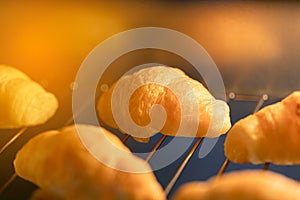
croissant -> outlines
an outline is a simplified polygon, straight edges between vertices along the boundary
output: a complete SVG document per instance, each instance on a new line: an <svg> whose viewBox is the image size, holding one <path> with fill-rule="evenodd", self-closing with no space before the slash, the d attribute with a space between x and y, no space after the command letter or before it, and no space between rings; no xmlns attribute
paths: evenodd
<svg viewBox="0 0 300 200"><path fill-rule="evenodd" d="M15 172L21 177L38 185L41 189L34 193L33 199L42 199L48 196L57 199L129 199L135 199L164 200L165 196L161 187L158 183L149 166L146 162L130 153L129 151L117 137L106 130L101 128L88 125L74 125L65 128L59 131L50 131L42 133L34 137L26 144L21 149L17 154L14 162ZM94 148L101 156L101 162L87 150L80 140L77 130L84 133L84 138L87 139L90 148ZM128 168L132 168L136 169L136 173L131 173L124 171ZM127 153L129 157L124 156L123 153ZM115 149L122 149L121 153ZM118 168L124 170L119 172Z"/></svg>
<svg viewBox="0 0 300 200"><path fill-rule="evenodd" d="M137 139L142 138L145 143L151 135L147 134L143 131L135 131L135 126L127 125L132 132L128 132L119 127L115 119L116 116L126 124L130 116L135 123L135 124L142 127L151 124L153 119L159 122L163 121L161 113L155 114L151 113L151 108L156 105L161 105L165 110L167 118L162 128L158 129L158 125L154 123L151 128L166 135L172 136L195 137L217 137L227 132L231 125L229 114L229 108L225 101L216 100L201 83L187 76L184 72L179 69L165 66L157 66L143 69L131 75L124 76L117 82L112 85L109 89L100 96L97 107L98 114L101 120L106 124L114 128L118 128L122 131L132 135ZM120 93L116 94L116 103L112 105L116 84L120 89ZM129 91L134 91L130 97L128 106L120 107L127 104L122 102L127 98ZM180 126L186 122L182 133L178 133ZM189 114L183 113L187 110L193 110ZM118 111L113 115L113 108ZM195 127L195 131L192 131L193 127ZM129 108L129 117L127 112Z"/></svg>
<svg viewBox="0 0 300 200"><path fill-rule="evenodd" d="M225 174L220 178L215 179L215 178L209 180L205 182L194 182L188 183L180 187L175 193L172 199L175 200L220 200L218 199L227 200L270 200L279 199L300 200L300 188L299 183L280 174L269 171L265 172L254 170L245 170L243 171L230 172Z"/></svg>
<svg viewBox="0 0 300 200"><path fill-rule="evenodd" d="M55 194L54 194L50 191L44 190L39 188L38 190L37 188L37 190L33 192L32 197L31 195L30 200L62 200L64 199L59 196Z"/></svg>
<svg viewBox="0 0 300 200"><path fill-rule="evenodd" d="M18 128L28 126L32 126L42 124L46 122L49 118L53 116L56 111L58 106L58 102L55 96L51 93L47 92L37 83L33 81L26 75L20 71L14 68L4 65L0 65L0 104L1 108L0 119L0 129L5 129Z"/></svg>
<svg viewBox="0 0 300 200"><path fill-rule="evenodd" d="M300 164L300 90L291 94L280 102L267 106L256 113L238 121L229 132L224 144L225 154L229 160L238 163L246 163L250 162L256 164L267 162L271 162L277 164L287 165L292 164Z"/></svg>

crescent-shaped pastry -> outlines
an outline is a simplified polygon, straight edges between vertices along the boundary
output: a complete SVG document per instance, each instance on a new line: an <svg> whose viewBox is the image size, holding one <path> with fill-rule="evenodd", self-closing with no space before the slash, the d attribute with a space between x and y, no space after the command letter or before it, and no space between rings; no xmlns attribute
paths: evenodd
<svg viewBox="0 0 300 200"><path fill-rule="evenodd" d="M227 200L272 200L279 199L300 200L300 185L295 181L280 174L275 173L270 171L264 172L256 170L246 170L244 171L239 171L226 173L222 177L218 178L213 178L205 182L194 182L188 183L180 187L173 196L172 200L220 200L218 199Z"/></svg>
<svg viewBox="0 0 300 200"><path fill-rule="evenodd" d="M26 144L22 148L17 154L14 162L14 166L17 174L21 177L38 185L41 189L32 196L36 199L42 199L43 195L48 196L52 196L58 199L75 199L79 200L88 199L135 199L164 200L165 196L161 187L152 172L148 164L143 160L133 155L129 151L117 137L104 129L88 125L74 125L65 128L59 131L50 131L42 133L34 137ZM101 159L106 163L104 164L92 156L80 140L77 130L83 131L85 136L89 140L95 149L102 155ZM139 171L145 171L142 173L131 173L117 170L116 167L126 168L126 166L133 167ZM126 159L123 154L111 147L112 143L114 148L123 149L130 157ZM114 166L115 168L108 167L106 164Z"/></svg>
<svg viewBox="0 0 300 200"><path fill-rule="evenodd" d="M55 194L50 191L41 189L40 188L33 192L33 193L30 198L30 200L64 200L63 198Z"/></svg>
<svg viewBox="0 0 300 200"><path fill-rule="evenodd" d="M179 69L165 66L157 66L143 69L130 75L123 76L120 80L112 85L109 90L102 94L98 102L97 109L100 119L106 124L134 136L136 138L143 138L145 142L152 135L145 135L145 131L140 131L135 134L122 129L116 122L116 117L126 124L131 117L136 125L142 127L151 124L151 120L160 122L163 121L163 112L156 114L151 113L151 108L156 105L160 105L165 109L166 119L161 129L157 129L157 131L170 136L197 137L217 137L227 132L231 125L229 114L229 108L225 101L216 100L201 83L187 76L184 72ZM115 104L113 104L113 95L116 89L116 85L120 88L117 94ZM129 129L135 130L133 125L129 125ZM157 128L154 122L152 129ZM121 103L129 99L128 103ZM113 108L117 111L113 114ZM179 134L177 131L184 130ZM132 96L128 97L132 91ZM185 111L191 111L186 114ZM180 129L181 125L185 127ZM122 107L120 105L127 105Z"/></svg>
<svg viewBox="0 0 300 200"><path fill-rule="evenodd" d="M228 133L224 146L225 154L229 160L238 163L246 163L250 162L256 164L267 162L271 162L277 164L287 165L294 164L300 164L300 92L298 91L291 94L280 102L267 106L256 113L238 121Z"/></svg>
<svg viewBox="0 0 300 200"><path fill-rule="evenodd" d="M20 71L14 68L4 65L0 65L0 105L1 109L0 116L0 129L5 129L18 128L28 126L33 126L45 123L48 119L54 115L58 107L58 102L56 98L52 93L46 92L44 88L37 83L33 81L26 75Z"/></svg>

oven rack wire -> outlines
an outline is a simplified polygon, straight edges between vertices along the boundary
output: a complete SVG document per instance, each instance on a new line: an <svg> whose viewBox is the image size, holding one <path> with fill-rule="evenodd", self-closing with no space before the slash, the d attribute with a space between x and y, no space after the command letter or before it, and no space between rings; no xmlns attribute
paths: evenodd
<svg viewBox="0 0 300 200"><path fill-rule="evenodd" d="M199 137L190 149L178 168L169 181L167 185L164 189L166 196L168 196L171 190L174 186L186 166L189 162L190 159L200 145L203 138ZM234 101L250 101L257 102L253 110L253 113L257 112L269 98L267 94L259 95L246 95L236 94L232 92L227 94L227 102ZM23 128L15 132L12 138L1 147L0 148L0 157L9 147L13 143L23 134L26 132L27 128ZM155 153L157 149L159 149L161 145L169 136L161 135L160 139L156 143L152 148L151 151L145 159L145 162L149 162L149 161ZM0 185L0 196L4 192L11 183L17 178L17 175L14 171L10 176L4 183L5 184ZM226 158L222 165L220 167L218 172L216 174L218 178L225 172L227 168L230 163L230 161ZM122 139L121 139L124 144L131 136L126 133ZM73 123L73 119L74 118L70 117L63 126L69 125ZM270 163L265 163L262 169L264 171L268 170Z"/></svg>

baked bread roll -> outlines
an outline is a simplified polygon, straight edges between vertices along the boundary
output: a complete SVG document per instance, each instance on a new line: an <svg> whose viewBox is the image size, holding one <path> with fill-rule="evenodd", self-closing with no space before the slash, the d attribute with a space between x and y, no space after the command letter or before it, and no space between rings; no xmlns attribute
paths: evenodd
<svg viewBox="0 0 300 200"><path fill-rule="evenodd" d="M272 200L279 199L300 200L300 187L299 183L280 174L275 173L269 171L265 172L254 170L246 170L244 171L239 171L227 173L221 177L217 179L213 178L205 182L194 182L188 183L180 187L173 197L173 200L220 200L218 199L227 200Z"/></svg>
<svg viewBox="0 0 300 200"><path fill-rule="evenodd" d="M59 131L50 131L42 133L33 138L18 152L14 161L15 172L21 177L38 185L41 189L34 194L33 197L42 199L43 195L56 197L56 199L135 199L164 200L165 196L161 187L158 183L149 166L145 161L133 155L129 151L117 137L104 129L97 127L86 125L74 125L65 128ZM97 160L86 148L82 143L76 130L83 131L85 136L91 143L90 145L98 151L102 155L101 159L105 164ZM131 173L123 171L117 171L118 167L124 169L131 167L142 173ZM125 157L121 152L126 153L130 157ZM123 151L116 151L116 149L123 149ZM108 167L113 166L114 168Z"/></svg>
<svg viewBox="0 0 300 200"><path fill-rule="evenodd" d="M99 99L97 107L98 115L103 122L111 127L120 129L121 131L129 134L136 138L142 138L142 141L146 141L152 135L138 130L136 131L134 126L130 124L127 128L133 131L131 132L124 130L116 123L116 117L125 124L129 122L130 116L137 127L143 127L149 125L155 130L169 136L198 137L217 137L227 132L231 125L229 113L229 108L225 101L216 100L201 83L187 76L184 72L179 69L165 66L158 66L143 69L131 75L124 76L110 87L108 91L103 93ZM158 125L151 120L160 122L164 121L162 113L155 114L151 113L151 108L156 105L160 105L165 109L166 119L162 128L158 128ZM120 88L115 96L117 100L113 106L112 104L116 85ZM127 104L126 100L131 90L133 92ZM117 112L113 114L114 107ZM188 109L191 113L185 113ZM179 130L183 130L180 134ZM132 132L138 132L135 134Z"/></svg>
<svg viewBox="0 0 300 200"><path fill-rule="evenodd" d="M56 111L58 107L58 102L55 96L51 93L47 92L37 83L33 81L26 75L20 71L14 68L3 65L0 65L0 105L1 109L0 116L0 129L5 129L18 128L28 126L33 126L45 123L49 118L53 116Z"/></svg>
<svg viewBox="0 0 300 200"><path fill-rule="evenodd" d="M296 164L300 164L300 90L291 94L282 101L272 105L267 106L256 113L238 121L229 132L224 145L225 147L225 154L229 160L238 163L246 163L250 162L256 164L267 162L284 165Z"/></svg>
<svg viewBox="0 0 300 200"><path fill-rule="evenodd" d="M30 200L65 200L62 197L58 196L50 191L45 190L41 189L36 189L38 190L34 191L30 198Z"/></svg>

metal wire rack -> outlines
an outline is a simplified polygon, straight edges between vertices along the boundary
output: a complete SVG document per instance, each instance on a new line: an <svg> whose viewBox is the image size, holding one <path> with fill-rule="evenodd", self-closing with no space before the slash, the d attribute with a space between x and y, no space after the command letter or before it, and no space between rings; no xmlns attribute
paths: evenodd
<svg viewBox="0 0 300 200"><path fill-rule="evenodd" d="M213 148L218 150L211 153L205 158L200 161L195 152L198 150L203 138L195 138L194 142L189 149L183 156L170 166L154 172L158 180L164 188L165 194L169 197L171 197L173 192L182 184L189 181L198 180L204 180L213 175L221 176L225 171L252 168L264 170L268 170L271 166L271 170L279 172L298 180L300 179L300 166L277 166L266 163L263 165L239 165L232 163L224 156L223 147L225 136L221 136L221 138L216 146ZM14 132L10 131L10 138L0 146L0 162L1 166L0 177L0 199L15 199L16 194L20 196L25 195L20 198L28 198L30 194L36 187L28 182L19 179L14 172L12 166L12 162L16 151L11 152L10 148L23 134L29 134L33 131L38 131L31 128L23 128ZM255 112L268 103L272 103L267 94L259 95L261 96L246 95L242 95L231 92L227 95L228 103L231 109L231 117L233 123L242 117ZM172 137L158 134L147 144L139 144L132 139L129 135L124 135L120 134L121 140L130 148L134 148L139 145L143 148L151 146L151 151L145 159L146 162L149 162L156 151L158 149ZM72 117L63 125L66 126L73 123ZM9 159L5 158L7 152L10 153Z"/></svg>

